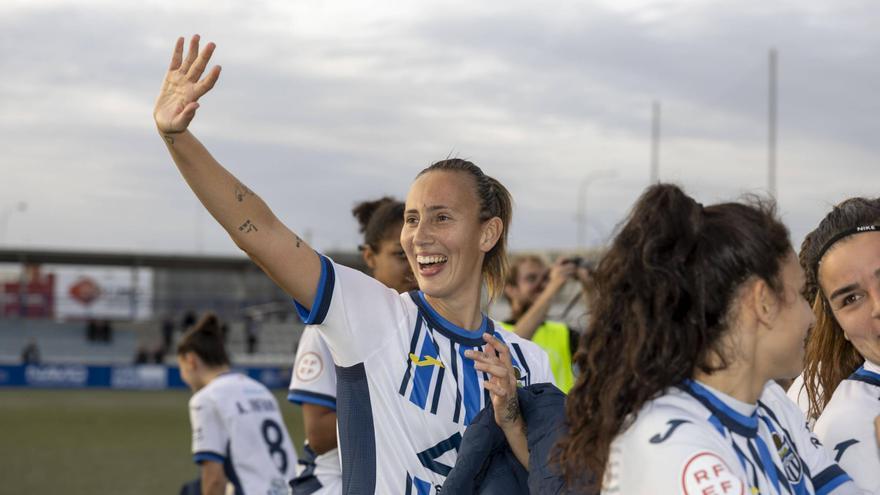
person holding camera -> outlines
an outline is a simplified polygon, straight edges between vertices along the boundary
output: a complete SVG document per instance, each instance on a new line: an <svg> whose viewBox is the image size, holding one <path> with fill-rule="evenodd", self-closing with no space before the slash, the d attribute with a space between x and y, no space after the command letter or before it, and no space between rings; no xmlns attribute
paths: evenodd
<svg viewBox="0 0 880 495"><path fill-rule="evenodd" d="M547 352L557 387L565 393L573 386L574 376L572 365L572 357L577 347L579 333L570 329L565 322L547 320L547 316L553 300L569 281L579 281L583 286L583 293L588 294L589 271L581 258L559 258L549 269L540 257L533 255L518 257L511 262L511 269L506 281L504 295L511 307L511 314L508 320L500 324L523 338L531 340Z"/></svg>

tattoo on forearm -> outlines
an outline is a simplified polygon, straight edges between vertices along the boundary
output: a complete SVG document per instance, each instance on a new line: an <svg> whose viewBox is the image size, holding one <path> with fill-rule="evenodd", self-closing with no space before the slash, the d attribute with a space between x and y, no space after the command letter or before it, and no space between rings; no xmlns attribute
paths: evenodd
<svg viewBox="0 0 880 495"><path fill-rule="evenodd" d="M246 198L255 194L247 187L243 184L239 182L235 185L234 191L235 197L238 202L242 202Z"/></svg>
<svg viewBox="0 0 880 495"><path fill-rule="evenodd" d="M238 230L244 233L246 233L257 232L258 230L257 226L248 219L242 225L238 227Z"/></svg>
<svg viewBox="0 0 880 495"><path fill-rule="evenodd" d="M301 247L302 239L297 235L295 235L296 243L296 247L299 248Z"/></svg>
<svg viewBox="0 0 880 495"><path fill-rule="evenodd" d="M508 401L505 408L504 418L505 422L511 422L515 420L520 415L520 411L517 396L515 392L514 394Z"/></svg>
<svg viewBox="0 0 880 495"><path fill-rule="evenodd" d="M173 136L169 134L164 134L163 137L169 145L174 145L175 140Z"/></svg>

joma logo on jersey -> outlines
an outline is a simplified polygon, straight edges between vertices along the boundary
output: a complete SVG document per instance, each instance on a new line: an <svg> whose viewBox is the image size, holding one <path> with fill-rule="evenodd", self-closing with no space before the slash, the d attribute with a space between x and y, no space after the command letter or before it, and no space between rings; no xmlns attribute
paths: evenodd
<svg viewBox="0 0 880 495"><path fill-rule="evenodd" d="M682 425L691 422L687 420L674 419L667 422L668 428L663 434L658 433L651 437L649 441L653 444L659 444L665 441Z"/></svg>
<svg viewBox="0 0 880 495"><path fill-rule="evenodd" d="M440 368L444 368L443 363L436 358L431 356L425 356L424 359L419 359L418 355L410 352L409 356L412 363L418 367L429 366L436 366Z"/></svg>
<svg viewBox="0 0 880 495"><path fill-rule="evenodd" d="M773 441L783 465L783 470L786 474L786 478L793 484L800 482L803 472L803 462L795 452L788 438L773 431L772 435Z"/></svg>

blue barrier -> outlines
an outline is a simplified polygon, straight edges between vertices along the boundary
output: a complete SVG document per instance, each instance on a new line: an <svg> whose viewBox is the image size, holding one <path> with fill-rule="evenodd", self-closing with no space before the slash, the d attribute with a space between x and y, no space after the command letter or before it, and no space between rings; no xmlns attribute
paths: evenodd
<svg viewBox="0 0 880 495"><path fill-rule="evenodd" d="M181 378L178 367L159 365L99 366L60 364L48 365L0 365L0 387L67 388L102 388L148 390L181 389L188 388ZM262 383L271 389L282 389L288 387L290 376L290 369L273 367L253 367L251 368L234 368L233 371L245 374Z"/></svg>

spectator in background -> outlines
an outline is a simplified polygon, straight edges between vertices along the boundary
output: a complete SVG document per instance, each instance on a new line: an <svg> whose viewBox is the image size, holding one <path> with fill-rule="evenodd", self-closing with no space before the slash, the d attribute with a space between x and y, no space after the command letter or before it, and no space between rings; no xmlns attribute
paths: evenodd
<svg viewBox="0 0 880 495"><path fill-rule="evenodd" d="M181 331L185 332L196 323L197 317L195 311L190 308L184 315L182 321L182 326Z"/></svg>
<svg viewBox="0 0 880 495"><path fill-rule="evenodd" d="M166 314L161 323L162 343L163 352L166 353L170 352L171 350L173 339L173 335L175 327L173 319L170 315Z"/></svg>
<svg viewBox="0 0 880 495"><path fill-rule="evenodd" d="M111 322L108 320L101 320L98 324L99 332L99 336L101 341L107 343L111 343L113 340L113 328Z"/></svg>
<svg viewBox="0 0 880 495"><path fill-rule="evenodd" d="M229 324L225 321L224 320L221 324L220 329L222 339L225 345L228 341L229 329Z"/></svg>
<svg viewBox="0 0 880 495"><path fill-rule="evenodd" d="M589 271L582 263L580 258L560 258L549 269L539 256L530 255L517 258L511 264L504 291L504 295L511 307L511 316L502 326L523 338L531 340L547 352L557 387L565 393L573 387L574 377L572 365L572 357L577 347L579 333L570 329L565 322L547 320L548 312L555 297L569 281L579 281L583 286L584 295L588 293Z"/></svg>
<svg viewBox="0 0 880 495"><path fill-rule="evenodd" d="M150 361L150 354L147 348L144 344L140 344L137 349L134 360L134 364L138 365L143 364L148 364Z"/></svg>
<svg viewBox="0 0 880 495"><path fill-rule="evenodd" d="M246 315L244 319L244 325L246 340L246 350L247 354L254 354L256 351L258 343L259 331L259 327L260 323L259 318L252 315Z"/></svg>
<svg viewBox="0 0 880 495"><path fill-rule="evenodd" d="M28 341L28 342L23 349L21 357L22 364L27 365L39 365L41 361L40 352L36 341L32 336Z"/></svg>
<svg viewBox="0 0 880 495"><path fill-rule="evenodd" d="M98 341L100 337L99 335L100 331L99 326L97 321L93 319L88 319L86 326L86 337L89 342L93 342Z"/></svg>

